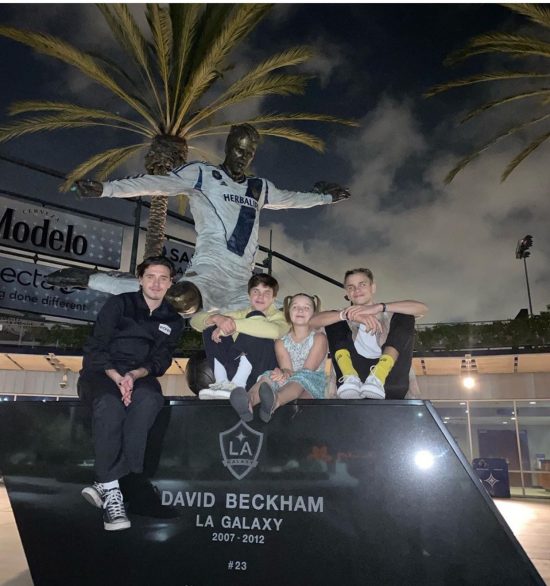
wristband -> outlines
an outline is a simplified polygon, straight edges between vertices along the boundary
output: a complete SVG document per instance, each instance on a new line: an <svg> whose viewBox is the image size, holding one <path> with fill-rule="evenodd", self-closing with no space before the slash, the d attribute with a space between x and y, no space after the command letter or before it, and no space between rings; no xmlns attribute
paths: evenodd
<svg viewBox="0 0 550 586"><path fill-rule="evenodd" d="M386 303L381 303L382 307L382 313L385 313L386 311L387 306Z"/></svg>
<svg viewBox="0 0 550 586"><path fill-rule="evenodd" d="M344 321L348 319L343 315L345 311L346 310L341 310L339 314L339 317L340 321Z"/></svg>

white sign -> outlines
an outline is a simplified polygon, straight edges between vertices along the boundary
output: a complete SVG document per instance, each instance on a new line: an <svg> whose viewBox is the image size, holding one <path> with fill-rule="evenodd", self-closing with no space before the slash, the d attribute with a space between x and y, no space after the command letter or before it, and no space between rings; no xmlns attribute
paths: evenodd
<svg viewBox="0 0 550 586"><path fill-rule="evenodd" d="M13 248L40 253L59 258L65 258L116 269L120 267L123 232L123 227L117 225L62 212L53 209L0 196L0 244Z"/></svg>
<svg viewBox="0 0 550 586"><path fill-rule="evenodd" d="M176 281L180 280L182 276L185 272L190 261L194 253L194 247L177 242L166 240L163 247L163 255L173 263L176 269Z"/></svg>
<svg viewBox="0 0 550 586"><path fill-rule="evenodd" d="M15 310L46 315L63 317L80 320L95 321L98 312L110 295L88 289L78 290L53 286L46 282L46 276L58 268L51 267L0 257L0 307Z"/></svg>

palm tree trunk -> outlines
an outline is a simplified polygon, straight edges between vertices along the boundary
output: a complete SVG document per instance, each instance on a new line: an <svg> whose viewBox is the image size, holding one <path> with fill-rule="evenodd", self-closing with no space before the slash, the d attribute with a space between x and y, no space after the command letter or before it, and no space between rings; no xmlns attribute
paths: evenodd
<svg viewBox="0 0 550 586"><path fill-rule="evenodd" d="M144 258L161 255L165 236L165 229L168 206L168 196L152 196L146 236Z"/></svg>
<svg viewBox="0 0 550 586"><path fill-rule="evenodd" d="M188 151L186 140L180 137L168 135L157 135L152 141L150 149L146 155L145 162L147 173L153 175L166 175L186 162ZM145 246L144 258L161 255L165 236L165 230L168 205L168 197L164 196L152 196Z"/></svg>

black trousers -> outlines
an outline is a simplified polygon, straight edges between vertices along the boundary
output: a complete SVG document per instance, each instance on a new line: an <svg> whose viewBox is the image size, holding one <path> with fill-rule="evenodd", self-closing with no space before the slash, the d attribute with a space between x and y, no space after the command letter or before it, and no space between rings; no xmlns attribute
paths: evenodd
<svg viewBox="0 0 550 586"><path fill-rule="evenodd" d="M126 407L124 406L119 388L105 373L82 370L77 387L80 399L91 408L93 436L95 455L95 474L98 482L108 482L119 479L131 472L142 473L148 433L164 403L160 383L152 375L135 380L131 403Z"/></svg>
<svg viewBox="0 0 550 586"><path fill-rule="evenodd" d="M230 336L224 336L218 344L210 338L216 326L212 326L203 331L203 342L209 364L213 370L215 358L225 367L229 381L233 378L238 368L240 356L244 354L252 366L252 370L247 380L246 390L250 389L262 373L277 367L277 362L274 347L274 340L255 337L240 333L235 340ZM258 311L253 311L245 317L250 317L264 314Z"/></svg>
<svg viewBox="0 0 550 586"><path fill-rule="evenodd" d="M387 399L404 399L409 387L409 372L411 367L414 341L414 330L415 320L413 316L394 313L390 322L390 327L387 339L383 347L382 352L388 345L399 351L399 356L384 385ZM335 359L335 354L338 350L347 349L350 354L352 363L359 375L359 378L363 381L369 376L371 367L377 363L378 359L371 359L361 356L356 350L350 329L346 321L341 321L325 327L329 348L338 381L342 375L341 371Z"/></svg>

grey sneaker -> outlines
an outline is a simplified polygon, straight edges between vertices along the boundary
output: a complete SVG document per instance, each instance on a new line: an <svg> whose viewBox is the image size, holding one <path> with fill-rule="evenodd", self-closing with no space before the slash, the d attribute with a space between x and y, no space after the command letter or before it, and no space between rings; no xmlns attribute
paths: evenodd
<svg viewBox="0 0 550 586"><path fill-rule="evenodd" d="M373 373L374 365L371 369L371 374L367 378L363 384L360 389L361 399L375 399L382 400L386 397L385 393L385 389L383 384Z"/></svg>
<svg viewBox="0 0 550 586"><path fill-rule="evenodd" d="M341 384L337 390L337 394L338 398L343 399L361 399L361 381L358 376L352 375L347 375L338 380Z"/></svg>
<svg viewBox="0 0 550 586"><path fill-rule="evenodd" d="M102 508L106 491L101 483L95 482L94 481L93 485L85 488L81 491L81 494L85 500L93 506L97 508Z"/></svg>
<svg viewBox="0 0 550 586"><path fill-rule="evenodd" d="M106 491L103 501L103 511L104 529L110 531L121 530L129 528L131 524L126 514L122 494L119 488L113 488Z"/></svg>
<svg viewBox="0 0 550 586"><path fill-rule="evenodd" d="M253 413L250 408L250 404L248 395L246 391L243 387L237 387L232 391L229 399L232 406L243 421L248 422L252 421L253 417Z"/></svg>
<svg viewBox="0 0 550 586"><path fill-rule="evenodd" d="M259 386L260 407L259 412L260 418L263 422L268 423L271 419L276 407L276 403L277 397L276 392L272 389L270 385L264 382Z"/></svg>

